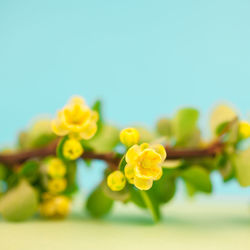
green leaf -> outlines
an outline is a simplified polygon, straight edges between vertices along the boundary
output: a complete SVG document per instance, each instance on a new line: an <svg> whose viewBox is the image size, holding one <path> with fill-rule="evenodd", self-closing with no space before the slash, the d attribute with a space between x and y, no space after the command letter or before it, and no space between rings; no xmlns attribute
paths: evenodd
<svg viewBox="0 0 250 250"><path fill-rule="evenodd" d="M186 108L179 110L175 116L173 122L175 135L176 137L177 143L182 143L182 142L187 140L188 139L194 134L197 129L197 121L199 116L199 112L196 109L192 108Z"/></svg>
<svg viewBox="0 0 250 250"><path fill-rule="evenodd" d="M236 112L231 108L225 105L218 105L213 111L211 115L210 121L210 125L212 132L216 135L220 133L227 124L229 122L236 118L237 116Z"/></svg>
<svg viewBox="0 0 250 250"><path fill-rule="evenodd" d="M197 190L207 193L211 193L212 189L212 186L209 174L210 173L200 166L196 165L198 166L194 166L190 167L182 172L181 175L183 179L193 185Z"/></svg>
<svg viewBox="0 0 250 250"><path fill-rule="evenodd" d="M22 180L18 185L6 193L0 200L0 212L3 217L7 220L12 221L22 221L27 219L35 214L38 208L38 201L37 194L34 188L32 188L28 182L24 180Z"/></svg>
<svg viewBox="0 0 250 250"><path fill-rule="evenodd" d="M31 141L31 147L34 148L39 148L47 145L53 141L55 138L56 140L56 135L51 133L49 134L41 134L39 135Z"/></svg>
<svg viewBox="0 0 250 250"><path fill-rule="evenodd" d="M130 198L130 190L128 185L127 185L120 191L113 191L107 186L107 182L108 181L104 180L101 185L102 188L106 196L107 196L113 200L118 200L123 202L127 202Z"/></svg>
<svg viewBox="0 0 250 250"><path fill-rule="evenodd" d="M140 135L139 143L143 143L145 142L149 143L156 139L157 137L157 135L153 132L146 128L141 126L134 126L138 131Z"/></svg>
<svg viewBox="0 0 250 250"><path fill-rule="evenodd" d="M6 179L8 174L8 170L6 166L0 163L0 180L5 180Z"/></svg>
<svg viewBox="0 0 250 250"><path fill-rule="evenodd" d="M174 196L176 191L176 178L173 176L167 174L163 174L163 175L160 180L154 182L153 186L149 191L155 198L159 203L166 203L170 201Z"/></svg>
<svg viewBox="0 0 250 250"><path fill-rule="evenodd" d="M183 165L183 161L181 160L166 160L163 162L163 166L161 167L168 169L173 169L181 167Z"/></svg>
<svg viewBox="0 0 250 250"><path fill-rule="evenodd" d="M125 157L127 155L124 155L120 161L118 168L119 170L123 172L125 167L127 164Z"/></svg>
<svg viewBox="0 0 250 250"><path fill-rule="evenodd" d="M160 217L159 203L157 203L153 196L152 197L148 191L146 191L140 190L140 193L143 200L146 206L149 210L154 221L154 222L158 222L159 221L161 216Z"/></svg>
<svg viewBox="0 0 250 250"><path fill-rule="evenodd" d="M139 191L138 189L133 186L135 185L130 185L130 199L132 203L133 201L133 203L141 208L147 208L147 207L140 193L140 189Z"/></svg>
<svg viewBox="0 0 250 250"><path fill-rule="evenodd" d="M197 191L195 187L190 183L189 182L185 182L185 186L186 186L187 193L189 197L193 197Z"/></svg>
<svg viewBox="0 0 250 250"><path fill-rule="evenodd" d="M156 127L156 129L159 134L159 135L164 136L171 137L173 134L173 125L171 120L167 118L162 118L158 120Z"/></svg>
<svg viewBox="0 0 250 250"><path fill-rule="evenodd" d="M32 125L27 131L24 131L19 134L19 147L22 149L38 148L44 146L48 144L56 138L56 135L52 132L51 125L51 120L48 118L41 118L43 119L36 120Z"/></svg>
<svg viewBox="0 0 250 250"><path fill-rule="evenodd" d="M56 152L57 156L57 157L66 162L69 161L64 157L63 153L63 149L64 143L68 140L68 136L64 136L59 142L57 146Z"/></svg>
<svg viewBox="0 0 250 250"><path fill-rule="evenodd" d="M119 129L111 125L103 124L102 128L99 134L92 139L84 142L85 145L91 148L96 152L101 153L109 152L113 150L119 142Z"/></svg>
<svg viewBox="0 0 250 250"><path fill-rule="evenodd" d="M103 125L103 121L102 106L101 100L98 100L93 104L92 109L93 110L97 112L99 116L99 118L97 122L97 132L93 138L95 138L99 134L101 130Z"/></svg>
<svg viewBox="0 0 250 250"><path fill-rule="evenodd" d="M250 148L248 148L248 149L241 152L234 156L234 161L236 173L236 176L241 186L245 187L250 186Z"/></svg>
<svg viewBox="0 0 250 250"><path fill-rule="evenodd" d="M93 218L94 217L99 218L104 216L110 212L114 203L113 200L108 197L105 194L101 186L98 186L91 194L88 198L86 205L87 210Z"/></svg>
<svg viewBox="0 0 250 250"><path fill-rule="evenodd" d="M234 169L231 162L229 160L224 166L223 168L219 169L219 171L221 175L223 178L224 182L227 182L233 178L235 173L234 170Z"/></svg>
<svg viewBox="0 0 250 250"><path fill-rule="evenodd" d="M63 194L69 196L71 196L78 191L78 187L76 179L77 170L77 166L75 162L73 161L66 163L67 167L67 176L66 174L67 182L67 188L64 192Z"/></svg>
<svg viewBox="0 0 250 250"><path fill-rule="evenodd" d="M19 174L23 177L24 177L31 182L35 182L33 181L37 180L39 173L39 164L38 162L34 160L31 160L24 163Z"/></svg>

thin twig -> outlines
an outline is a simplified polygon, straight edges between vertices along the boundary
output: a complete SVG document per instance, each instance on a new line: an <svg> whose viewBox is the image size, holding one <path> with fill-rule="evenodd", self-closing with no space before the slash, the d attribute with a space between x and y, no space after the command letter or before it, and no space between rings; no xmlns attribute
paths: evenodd
<svg viewBox="0 0 250 250"><path fill-rule="evenodd" d="M223 130L215 142L208 146L203 148L193 148L184 149L174 148L167 146L165 147L167 155L167 159L187 159L196 158L213 157L219 153L222 152L224 145L222 141L223 137L237 120L237 117L229 123ZM37 149L33 149L29 150L10 153L0 153L0 163L4 164L11 167L17 165L21 164L26 161L33 158L43 158L52 155L56 155L56 149L59 139L57 139L49 145ZM113 168L116 168L118 165L121 158L112 152L106 153L98 153L89 151L85 151L82 156L83 159L92 159L105 161L108 164Z"/></svg>

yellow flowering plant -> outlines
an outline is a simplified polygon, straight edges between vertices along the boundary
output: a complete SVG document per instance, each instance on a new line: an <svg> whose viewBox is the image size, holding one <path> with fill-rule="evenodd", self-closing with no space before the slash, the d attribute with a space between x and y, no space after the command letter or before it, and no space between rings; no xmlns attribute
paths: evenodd
<svg viewBox="0 0 250 250"><path fill-rule="evenodd" d="M85 166L94 167L97 161L103 161L106 167L103 174L103 179L86 198L85 207L91 216L100 218L108 214L112 209L114 202L131 203L150 212L155 222L161 218L161 207L174 199L180 181L184 183L187 195L194 196L199 193L211 194L213 190L211 178L211 173L218 172L225 183L236 179L242 187L250 187L250 149L249 145L250 131L250 123L240 119L238 114L230 107L225 105L220 105L213 110L210 118L211 140L204 139L198 125L199 111L189 107L178 110L173 117L163 117L157 121L154 129L149 130L144 127L129 127L122 129L107 122L103 119L100 101L95 102L91 108L82 97L74 96L69 101L57 114L54 119L45 118L38 120L31 126L19 134L16 147L0 152L0 215L7 220L16 221L26 220L37 213L46 218L64 218L70 213L73 199L78 190L78 182L80 178L77 170L84 164L78 164L83 161Z"/></svg>

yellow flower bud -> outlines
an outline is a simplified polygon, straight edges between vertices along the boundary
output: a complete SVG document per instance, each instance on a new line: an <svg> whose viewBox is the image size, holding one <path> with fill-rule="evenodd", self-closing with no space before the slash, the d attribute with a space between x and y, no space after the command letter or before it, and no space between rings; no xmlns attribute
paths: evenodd
<svg viewBox="0 0 250 250"><path fill-rule="evenodd" d="M55 208L56 206L56 212L57 216L62 217L64 217L69 213L70 209L70 202L69 198L68 198L64 196L58 196L54 198Z"/></svg>
<svg viewBox="0 0 250 250"><path fill-rule="evenodd" d="M115 191L119 191L123 189L124 188L126 184L126 180L124 175L121 171L117 170L113 172L108 176L107 180L107 184L111 190Z"/></svg>
<svg viewBox="0 0 250 250"><path fill-rule="evenodd" d="M138 143L139 141L139 132L134 128L125 128L127 129L123 129L120 133L120 140L125 146L129 147L133 145Z"/></svg>
<svg viewBox="0 0 250 250"><path fill-rule="evenodd" d="M250 124L246 121L241 121L239 125L239 133L241 137L245 139L249 137L250 137Z"/></svg>
<svg viewBox="0 0 250 250"><path fill-rule="evenodd" d="M66 189L67 183L66 179L62 178L55 178L57 179L52 179L48 181L48 185L47 187L49 192L54 193L52 194L56 194L62 192Z"/></svg>
<svg viewBox="0 0 250 250"><path fill-rule="evenodd" d="M55 206L54 205L53 200L49 200L47 201L46 201L42 203L41 202L40 209L40 214L45 217L51 217L55 216L56 210Z"/></svg>
<svg viewBox="0 0 250 250"><path fill-rule="evenodd" d="M69 139L64 143L63 148L63 153L64 157L70 160L74 160L78 158L82 155L84 151L82 146L80 142L77 140L73 138L71 139Z"/></svg>
<svg viewBox="0 0 250 250"><path fill-rule="evenodd" d="M59 160L61 159L55 158L53 158L48 161L47 172L49 176L53 178L64 177L66 173L66 167L63 162L63 161Z"/></svg>
<svg viewBox="0 0 250 250"><path fill-rule="evenodd" d="M60 217L60 218L64 217L69 213L70 209L70 199L64 196L56 196L54 197L50 197L52 198L48 199L41 203L40 208L40 214L45 217L52 218L56 218Z"/></svg>

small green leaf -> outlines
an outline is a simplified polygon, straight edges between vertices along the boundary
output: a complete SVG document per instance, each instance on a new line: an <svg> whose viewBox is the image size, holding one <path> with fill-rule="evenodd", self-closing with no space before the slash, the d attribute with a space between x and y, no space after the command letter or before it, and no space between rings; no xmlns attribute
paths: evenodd
<svg viewBox="0 0 250 250"><path fill-rule="evenodd" d="M155 198L160 203L166 203L170 201L174 196L176 191L176 182L175 184L176 179L175 177L167 174L163 174L162 178L159 180L154 182L153 186L149 191Z"/></svg>
<svg viewBox="0 0 250 250"><path fill-rule="evenodd" d="M156 133L155 133L144 127L140 126L134 126L138 131L140 135L139 143L143 143L145 142L149 143L156 139L157 137Z"/></svg>
<svg viewBox="0 0 250 250"><path fill-rule="evenodd" d="M93 104L92 109L93 110L97 112L99 116L99 118L97 122L97 132L93 138L95 138L99 134L101 130L103 125L103 121L102 106L101 100L98 100Z"/></svg>
<svg viewBox="0 0 250 250"><path fill-rule="evenodd" d="M33 182L38 178L39 172L39 164L38 162L34 160L30 160L30 161L25 162L23 165L19 174L23 177L24 177L31 182Z"/></svg>
<svg viewBox="0 0 250 250"><path fill-rule="evenodd" d="M71 196L78 191L78 186L76 180L77 164L73 161L66 163L67 167L67 176L66 174L67 182L67 188L64 192L63 194L69 196Z"/></svg>
<svg viewBox="0 0 250 250"><path fill-rule="evenodd" d="M91 148L96 152L101 153L109 152L113 150L119 142L119 129L111 125L103 124L102 128L98 134L98 135L93 138L93 139L84 142L85 145Z"/></svg>
<svg viewBox="0 0 250 250"><path fill-rule="evenodd" d="M59 142L57 146L56 153L58 158L59 158L64 161L69 161L64 157L63 153L63 149L64 143L68 140L68 136L64 136Z"/></svg>
<svg viewBox="0 0 250 250"><path fill-rule="evenodd" d="M120 161L118 168L119 170L123 172L125 167L127 164L125 157L125 154Z"/></svg>
<svg viewBox="0 0 250 250"><path fill-rule="evenodd" d="M104 180L101 185L104 192L106 196L107 196L113 200L118 200L123 202L127 202L130 198L129 186L127 185L126 184L125 188L120 191L113 191L107 186L107 182L108 181Z"/></svg>
<svg viewBox="0 0 250 250"><path fill-rule="evenodd" d="M133 203L141 208L147 208L147 207L140 193L140 189L139 191L138 189L133 186L135 185L130 185L130 199L132 203L133 201Z"/></svg>
<svg viewBox="0 0 250 250"><path fill-rule="evenodd" d="M140 193L143 200L146 206L149 210L151 214L154 221L154 222L158 222L159 221L161 216L160 217L159 203L157 203L153 196L151 196L149 192L141 190L140 189Z"/></svg>
<svg viewBox="0 0 250 250"><path fill-rule="evenodd" d="M94 217L99 218L104 216L110 212L112 208L113 204L113 200L108 197L105 194L101 186L98 186L91 194L88 199L86 205L87 210L93 218Z"/></svg>
<svg viewBox="0 0 250 250"><path fill-rule="evenodd" d="M199 112L196 109L192 108L186 108L179 110L175 116L174 121L173 119L174 130L177 141L177 143L181 143L186 140L190 138L195 132L197 129L197 121L199 116Z"/></svg>
<svg viewBox="0 0 250 250"><path fill-rule="evenodd" d="M163 162L163 166L162 166L163 168L172 169L178 168L182 166L183 162L182 160L166 160Z"/></svg>
<svg viewBox="0 0 250 250"><path fill-rule="evenodd" d="M234 177L235 172L233 167L231 161L230 162L227 158L227 160L224 164L224 165L219 168L219 171L221 175L223 178L224 182L226 182L230 180Z"/></svg>
<svg viewBox="0 0 250 250"><path fill-rule="evenodd" d="M186 181L185 184L188 196L191 197L193 197L197 191L194 185L193 185L189 182Z"/></svg>
<svg viewBox="0 0 250 250"><path fill-rule="evenodd" d="M6 166L0 163L0 180L5 180L6 179L8 174L8 170Z"/></svg>
<svg viewBox="0 0 250 250"><path fill-rule="evenodd" d="M225 105L218 105L213 111L211 115L210 121L210 125L211 129L214 134L219 134L227 124L229 122L236 118L237 116L236 112L231 108Z"/></svg>
<svg viewBox="0 0 250 250"><path fill-rule="evenodd" d="M173 125L171 120L167 118L162 118L158 120L156 127L157 131L160 134L158 135L170 137L173 135Z"/></svg>
<svg viewBox="0 0 250 250"><path fill-rule="evenodd" d="M7 220L12 221L21 221L25 220L29 218L35 214L38 208L38 201L37 194L34 188L31 187L27 181L23 180L18 184L18 185L9 191L1 198L0 203L0 212L3 217Z"/></svg>
<svg viewBox="0 0 250 250"><path fill-rule="evenodd" d="M47 133L49 134L41 134L39 135L31 141L31 147L34 148L39 148L47 145L53 141L55 138L56 140L56 135L51 133Z"/></svg>
<svg viewBox="0 0 250 250"><path fill-rule="evenodd" d="M191 184L198 190L206 193L210 193L212 190L212 186L209 174L209 172L200 166L193 166L185 170L181 173L181 175L185 181L189 182Z"/></svg>
<svg viewBox="0 0 250 250"><path fill-rule="evenodd" d="M241 152L234 156L234 160L236 172L236 176L241 186L245 187L250 186L250 148L248 148L248 149Z"/></svg>

